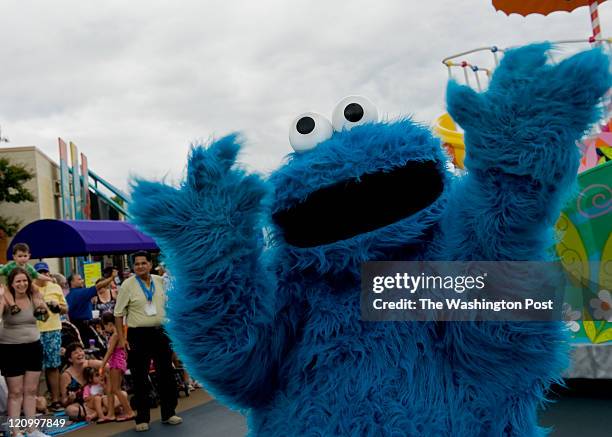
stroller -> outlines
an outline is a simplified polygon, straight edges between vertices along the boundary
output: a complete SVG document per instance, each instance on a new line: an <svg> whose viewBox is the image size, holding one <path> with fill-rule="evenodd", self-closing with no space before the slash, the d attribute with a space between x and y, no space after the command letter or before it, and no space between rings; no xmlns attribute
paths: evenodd
<svg viewBox="0 0 612 437"><path fill-rule="evenodd" d="M74 343L79 343L83 345L80 334L77 328L70 322L66 320L62 320L61 337L61 347L65 349L69 344Z"/></svg>
<svg viewBox="0 0 612 437"><path fill-rule="evenodd" d="M89 321L88 326L87 334L88 340L88 344L85 345L86 347L85 351L91 358L101 360L103 359L107 351L108 343L106 336L104 334L100 334L96 328L98 326L102 326L101 321L98 317L98 319L93 319Z"/></svg>
<svg viewBox="0 0 612 437"><path fill-rule="evenodd" d="M62 321L61 339L61 346L65 349L70 344L75 342L80 344L84 347L86 354L91 358L102 360L107 350L107 343L106 338L98 333L95 328L95 324L99 323L96 318L88 323L86 331L87 337L82 339L81 333L75 325L66 320Z"/></svg>

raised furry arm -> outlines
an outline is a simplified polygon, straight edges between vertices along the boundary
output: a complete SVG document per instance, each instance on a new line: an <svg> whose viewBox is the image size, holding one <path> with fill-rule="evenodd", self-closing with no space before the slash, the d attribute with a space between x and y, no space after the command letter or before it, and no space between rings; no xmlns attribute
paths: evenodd
<svg viewBox="0 0 612 437"><path fill-rule="evenodd" d="M450 193L446 216L442 222L438 258L445 260L543 260L552 246L552 230L561 208L575 181L579 158L576 142L600 116L599 102L611 84L607 57L599 49L583 52L555 65L546 65L546 43L508 51L495 73L488 91L480 94L451 82L447 94L449 114L465 129L467 175L457 181ZM472 402L477 405L495 405L495 420L482 426L488 435L545 436L547 431L537 426L537 407L542 401L550 384L561 379L562 372L568 365L567 333L561 322L451 322L440 326L444 346L458 374L466 375L458 384L467 393L477 393Z"/></svg>
<svg viewBox="0 0 612 437"><path fill-rule="evenodd" d="M576 144L601 115L600 100L612 84L607 56L599 49L582 52L555 65L546 64L548 44L543 43L508 51L494 75L489 90L480 94L467 87L449 83L447 97L449 113L465 130L467 176L461 179L451 194L444 236L448 259L465 259L465 253L472 259L503 260L536 260L552 243L552 226L557 219L564 200L572 191L579 162L579 152Z"/></svg>
<svg viewBox="0 0 612 437"><path fill-rule="evenodd" d="M168 293L167 315L169 320L167 327L175 349L191 373L218 397L237 407L252 407L266 402L275 388L274 374L285 344L284 324L276 310L277 304L273 277L267 273L261 262L263 243L261 220L265 207L262 201L267 193L266 184L256 175L248 175L233 166L239 147L236 136L231 135L212 143L208 148L195 147L189 157L187 178L179 189L162 184L140 180L134 183L130 211L134 222L146 233L154 238L163 252L173 282Z"/></svg>

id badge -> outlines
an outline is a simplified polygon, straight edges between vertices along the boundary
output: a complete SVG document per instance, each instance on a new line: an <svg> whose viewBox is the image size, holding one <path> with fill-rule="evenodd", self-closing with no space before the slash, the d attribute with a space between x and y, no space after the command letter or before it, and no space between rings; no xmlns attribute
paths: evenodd
<svg viewBox="0 0 612 437"><path fill-rule="evenodd" d="M155 316L157 313L155 303L152 301L147 301L146 305L145 306L145 314L148 316Z"/></svg>

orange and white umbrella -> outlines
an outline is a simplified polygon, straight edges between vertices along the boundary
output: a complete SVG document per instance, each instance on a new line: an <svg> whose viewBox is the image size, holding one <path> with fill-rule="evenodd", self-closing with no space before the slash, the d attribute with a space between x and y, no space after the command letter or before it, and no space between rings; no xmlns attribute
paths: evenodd
<svg viewBox="0 0 612 437"><path fill-rule="evenodd" d="M535 14L547 15L556 11L565 11L570 12L579 7L586 6L590 6L591 21L593 34L592 36L593 42L601 37L601 30L597 7L606 0L492 0L493 5L496 9L509 15L515 13L524 16Z"/></svg>

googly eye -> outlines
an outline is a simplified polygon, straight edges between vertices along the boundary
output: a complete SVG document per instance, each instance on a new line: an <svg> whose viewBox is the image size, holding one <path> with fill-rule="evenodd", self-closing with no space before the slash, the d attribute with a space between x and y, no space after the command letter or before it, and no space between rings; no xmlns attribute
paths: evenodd
<svg viewBox="0 0 612 437"><path fill-rule="evenodd" d="M330 138L333 134L333 130L331 122L320 114L313 112L307 112L295 118L290 127L289 136L289 140L292 147L296 152L302 152L313 148L318 144Z"/></svg>
<svg viewBox="0 0 612 437"><path fill-rule="evenodd" d="M378 121L378 112L376 106L369 100L363 96L356 95L346 97L337 104L333 112L332 119L333 127L335 131L349 130L353 127L367 123Z"/></svg>

